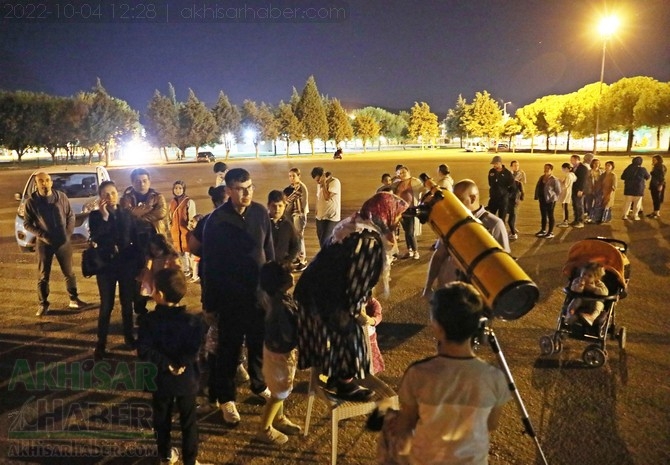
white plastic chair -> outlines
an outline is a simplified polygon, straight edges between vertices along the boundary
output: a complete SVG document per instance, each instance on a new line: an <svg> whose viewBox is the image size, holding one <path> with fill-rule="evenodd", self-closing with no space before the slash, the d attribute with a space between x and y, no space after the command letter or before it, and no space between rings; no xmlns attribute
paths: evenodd
<svg viewBox="0 0 670 465"><path fill-rule="evenodd" d="M336 465L337 461L338 435L339 421L357 416L370 414L383 399L389 402L392 408L399 409L398 395L388 385L371 373L361 380L357 380L358 384L374 391L374 395L371 400L363 402L355 402L338 399L327 392L325 384L320 378L319 368L312 368L310 378L307 409L304 431L304 436L308 436L314 397L317 396L329 405L331 413L331 427L332 431L331 448L331 465ZM368 353L371 358L371 352L368 336ZM367 337L367 327L365 333Z"/></svg>

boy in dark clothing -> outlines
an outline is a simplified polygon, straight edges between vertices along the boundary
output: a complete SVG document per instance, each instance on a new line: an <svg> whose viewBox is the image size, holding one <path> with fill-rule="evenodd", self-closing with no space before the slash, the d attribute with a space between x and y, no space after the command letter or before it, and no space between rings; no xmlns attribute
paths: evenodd
<svg viewBox="0 0 670 465"><path fill-rule="evenodd" d="M197 464L198 442L198 435L196 409L196 396L199 386L199 373L197 358L203 335L203 325L196 317L187 313L185 306L178 304L186 292L186 278L182 270L175 269L162 269L155 274L155 291L153 297L156 303L156 309L148 314L141 322L138 333L138 354L141 359L152 362L157 368L156 391L152 393L153 419L159 457L162 463L176 463L178 455L177 449L171 447L170 437L172 418L172 410L175 403L179 411L182 434L182 446L183 464L188 465Z"/></svg>
<svg viewBox="0 0 670 465"><path fill-rule="evenodd" d="M512 192L516 194L513 174L502 164L502 158L499 156L494 156L491 162L492 167L489 171L488 175L489 193L489 202L486 209L495 215L504 220L508 211L509 205L509 197Z"/></svg>
<svg viewBox="0 0 670 465"><path fill-rule="evenodd" d="M286 196L282 191L274 190L268 194L268 201L267 206L272 227L272 237L275 253L276 262L292 264L298 256L300 249L299 235L291 221L285 221L284 213L287 205ZM300 262L295 267L296 271L303 271L306 267L306 263Z"/></svg>

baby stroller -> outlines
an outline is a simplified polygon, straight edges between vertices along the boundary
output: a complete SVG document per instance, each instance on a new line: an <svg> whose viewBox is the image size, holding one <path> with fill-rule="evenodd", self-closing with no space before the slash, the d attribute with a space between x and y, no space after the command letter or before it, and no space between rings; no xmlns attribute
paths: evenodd
<svg viewBox="0 0 670 465"><path fill-rule="evenodd" d="M562 352L563 341L566 337L591 342L582 353L582 359L589 367L600 367L607 361L606 343L608 336L617 338L620 350L626 349L626 327L617 328L615 321L615 308L618 301L626 297L630 271L630 265L626 255L628 246L625 242L615 239L598 237L579 241L570 248L567 261L563 269L563 274L569 278L568 285L564 290L566 295L558 320L556 330L553 335L543 336L539 339L541 355L545 356ZM606 272L602 279L608 290L608 296L596 296L585 293L575 293L570 288L570 284L574 278L578 276L581 268L589 262L599 263ZM570 316L568 307L575 297L587 302L603 302L604 308L591 325Z"/></svg>

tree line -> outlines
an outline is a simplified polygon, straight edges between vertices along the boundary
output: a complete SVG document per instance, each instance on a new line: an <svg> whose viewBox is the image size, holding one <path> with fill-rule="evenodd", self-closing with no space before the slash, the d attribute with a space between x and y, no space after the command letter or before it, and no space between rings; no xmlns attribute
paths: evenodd
<svg viewBox="0 0 670 465"><path fill-rule="evenodd" d="M569 152L571 139L593 137L606 133L608 151L612 131L621 131L627 133L627 152L632 150L634 130L644 127L656 128L656 146L660 147L661 128L670 126L670 82L659 82L650 77L640 76L621 79L610 85L599 83L589 84L570 94L544 96L525 106L518 108L513 118L506 118L501 112L497 102L486 92L477 93L472 102L468 102L460 95L454 107L448 111L445 123L449 135L463 137L467 136L494 139L505 137L511 142L513 137L520 134L534 141L535 136L546 135L546 150L550 151L549 142L552 136L565 135L565 150ZM598 123L598 135L594 134ZM667 150L670 151L670 141Z"/></svg>
<svg viewBox="0 0 670 465"><path fill-rule="evenodd" d="M0 145L17 152L19 161L29 149L46 149L55 163L59 150L71 159L77 147L85 150L90 162L94 154L100 154L109 162L110 148L122 141L143 132L150 143L159 148L167 161L169 148L178 148L178 158L183 158L187 148L194 147L197 152L200 147L224 143L227 158L233 144L251 131L258 158L260 142L283 140L286 144L286 156L291 143L297 144L299 153L301 141L308 141L313 155L315 140L333 141L336 146L357 136L363 141L364 147L381 137L400 143L410 139L426 143L439 136L438 118L425 102L416 103L410 112L395 114L381 108L371 107L354 110L351 117L342 106L338 99L322 95L318 91L314 77L310 75L301 94L294 87L290 100L274 106L245 99L241 106L233 105L224 92L220 92L216 104L210 109L190 89L187 100L179 103L173 86L169 83L167 93L163 94L156 90L146 109L144 126L139 125L139 113L131 108L126 102L109 95L99 80L91 92L81 92L73 97L60 97L26 91L0 92Z"/></svg>
<svg viewBox="0 0 670 465"><path fill-rule="evenodd" d="M434 143L440 135L438 117L425 102L416 102L410 110L395 114L382 108L370 107L355 110L349 115L338 100L319 93L314 77L310 76L300 94L294 86L290 100L274 105L245 99L241 106L232 103L222 90L211 109L190 90L186 101L180 102L171 83L165 95L156 90L147 107L143 127L139 122L139 114L124 101L109 95L99 80L91 91L79 93L71 98L23 91L0 92L0 146L17 152L19 162L28 149L45 149L55 161L59 151L71 158L77 148L85 149L90 162L95 153L102 154L107 164L112 147L127 138L144 132L149 142L160 149L167 162L169 148L178 148L178 159L183 157L187 149L224 143L227 158L234 143L244 138L245 132L251 131L257 157L261 141L272 141L276 152L276 141L284 140L288 156L290 144L295 144L301 154L301 141L307 141L313 155L315 140L333 141L336 146L355 137L362 141L364 151L376 141L380 147L382 138L397 144L416 142L423 148ZM596 118L600 129L609 136L612 130L628 132L628 152L633 144L633 130L645 126L657 128L657 145L660 140L660 128L670 125L670 83L661 83L649 77L622 78L613 84L590 84L571 94L545 96L517 110L512 118L503 115L499 104L487 91L477 92L471 103L459 96L454 107L448 110L444 123L448 136L463 139L470 137L497 139L521 134L532 139L538 135L547 135L546 150L551 136L566 135L566 148L569 152L570 138L594 136Z"/></svg>

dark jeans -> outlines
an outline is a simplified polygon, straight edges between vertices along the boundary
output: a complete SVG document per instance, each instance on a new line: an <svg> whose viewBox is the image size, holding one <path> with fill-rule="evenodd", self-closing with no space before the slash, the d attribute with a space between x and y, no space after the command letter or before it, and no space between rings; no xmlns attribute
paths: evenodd
<svg viewBox="0 0 670 465"><path fill-rule="evenodd" d="M117 281L119 285L119 298L122 316L124 338L128 341L134 339L133 332L133 298L135 291L135 286L136 282L133 273L128 273L128 269L130 265L125 266L120 263L115 265L108 272L101 273L96 276L101 303L98 319L98 347L105 348L106 344L112 309L113 311L116 289L116 285Z"/></svg>
<svg viewBox="0 0 670 465"><path fill-rule="evenodd" d="M417 244L415 234L415 221L414 217L405 217L403 216L401 220L401 224L404 232L405 240L408 249L415 251L417 250Z"/></svg>
<svg viewBox="0 0 670 465"><path fill-rule="evenodd" d="M237 298L226 297L226 301L219 304L216 309L219 316L217 361L215 385L216 400L222 403L236 400L236 388L235 377L245 339L248 355L248 370L250 378L251 391L257 394L265 390L266 386L262 372L262 362L264 335L264 313L254 298L245 296Z"/></svg>
<svg viewBox="0 0 670 465"><path fill-rule="evenodd" d="M504 220L508 211L509 200L508 196L505 195L501 197L490 197L486 210Z"/></svg>
<svg viewBox="0 0 670 465"><path fill-rule="evenodd" d="M317 237L319 241L320 247L323 248L332 234L333 230L338 222L329 220L320 220L316 219L316 225Z"/></svg>
<svg viewBox="0 0 670 465"><path fill-rule="evenodd" d="M575 222L583 222L584 218L583 219L584 213L584 196L578 196L576 192L573 191L571 200L573 205L574 219Z"/></svg>
<svg viewBox="0 0 670 465"><path fill-rule="evenodd" d="M65 277L66 287L70 299L74 300L78 298L77 285L75 276L72 267L72 246L69 241L58 247L53 247L37 239L36 248L36 252L38 263L38 296L40 305L49 305L48 298L50 292L49 285L50 275L54 255L56 258L62 272Z"/></svg>
<svg viewBox="0 0 670 465"><path fill-rule="evenodd" d="M554 227L555 223L554 211L556 203L554 202L547 202L541 199L540 199L539 203L541 216L541 230L546 231L549 233L553 232ZM546 228L548 223L548 229Z"/></svg>
<svg viewBox="0 0 670 465"><path fill-rule="evenodd" d="M651 196L653 205L653 211L656 212L660 211L661 205L663 203L664 191L665 187L663 187L663 189L659 191L657 188L650 189Z"/></svg>
<svg viewBox="0 0 670 465"><path fill-rule="evenodd" d="M179 417L182 436L182 462L186 465L194 465L196 461L198 452L198 434L196 400L196 395L175 396L164 395L159 392L154 392L152 398L154 431L156 436L158 456L162 460L169 458L171 451L171 440L170 436L172 423L172 411L175 404L179 413Z"/></svg>

